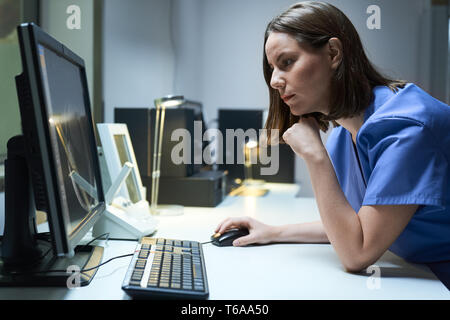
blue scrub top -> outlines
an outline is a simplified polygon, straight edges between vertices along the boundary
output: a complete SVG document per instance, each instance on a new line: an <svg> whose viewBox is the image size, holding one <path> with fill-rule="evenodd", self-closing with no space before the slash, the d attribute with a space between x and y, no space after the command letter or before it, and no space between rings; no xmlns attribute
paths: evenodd
<svg viewBox="0 0 450 320"><path fill-rule="evenodd" d="M450 152L450 107L432 97L414 84L409 84L395 93L386 87L374 87L374 98L365 112L364 123L358 132L355 146L352 141L350 132L342 127L334 128L327 141L327 149L334 167L340 185L348 201L357 213L363 205L393 205L416 204L420 206L404 230L388 250L409 261L423 263L450 260L450 172L449 168Z"/></svg>

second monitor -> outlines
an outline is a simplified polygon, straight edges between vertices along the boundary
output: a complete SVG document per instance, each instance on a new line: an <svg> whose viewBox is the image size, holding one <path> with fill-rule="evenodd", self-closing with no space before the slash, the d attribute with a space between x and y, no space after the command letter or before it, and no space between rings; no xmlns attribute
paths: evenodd
<svg viewBox="0 0 450 320"><path fill-rule="evenodd" d="M149 203L146 199L146 189L142 183L138 165L135 156L128 130L126 124L105 123L97 124L98 131L102 145L102 156L107 167L105 171L111 183L105 196L107 207L104 215L96 224L93 229L94 237L107 232L112 238L129 239L139 239L143 236L150 235L156 231L157 224L157 220L151 216Z"/></svg>

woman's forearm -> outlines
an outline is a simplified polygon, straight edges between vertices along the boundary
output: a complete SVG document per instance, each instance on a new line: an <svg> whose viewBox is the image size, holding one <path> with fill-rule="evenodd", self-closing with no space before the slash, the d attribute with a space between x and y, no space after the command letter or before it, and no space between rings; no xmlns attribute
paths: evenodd
<svg viewBox="0 0 450 320"><path fill-rule="evenodd" d="M349 269L353 262L362 254L363 234L361 224L357 214L350 205L340 187L331 162L325 151L323 154L317 154L315 158L311 158L306 161L309 171L323 226L326 231L328 238L339 256L345 267Z"/></svg>
<svg viewBox="0 0 450 320"><path fill-rule="evenodd" d="M324 228L321 221L316 221L314 222L277 226L273 227L274 233L274 242L286 242L309 243L329 243L329 241Z"/></svg>

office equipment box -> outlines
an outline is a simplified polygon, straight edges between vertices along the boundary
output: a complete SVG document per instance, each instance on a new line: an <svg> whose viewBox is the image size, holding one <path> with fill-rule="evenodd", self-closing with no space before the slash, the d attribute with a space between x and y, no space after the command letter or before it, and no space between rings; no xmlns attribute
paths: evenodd
<svg viewBox="0 0 450 320"><path fill-rule="evenodd" d="M216 170L218 171L201 171L189 177L161 177L159 181L159 189L158 204L173 204L187 206L214 207L222 202L226 195L226 175L224 171ZM143 183L147 188L147 198L150 199L152 181L151 177L143 177Z"/></svg>
<svg viewBox="0 0 450 320"><path fill-rule="evenodd" d="M162 143L160 177L188 177L200 171L202 164L194 163L194 145L203 144L201 136L194 136L194 121L201 121L197 111L192 108L182 108L176 109L166 109ZM123 123L127 125L133 147L141 176L146 176L151 177L152 173L152 167L154 136L154 129L156 112L155 108L115 108L114 117L114 122L119 123ZM189 133L191 137L189 147L191 160L187 163L175 164L171 158L171 153L174 147L181 142L177 141L171 141L171 135L175 129L186 129Z"/></svg>

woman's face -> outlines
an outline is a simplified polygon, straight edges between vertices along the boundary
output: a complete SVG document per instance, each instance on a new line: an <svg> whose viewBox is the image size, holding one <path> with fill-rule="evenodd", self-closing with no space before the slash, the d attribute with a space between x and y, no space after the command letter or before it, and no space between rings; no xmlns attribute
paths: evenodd
<svg viewBox="0 0 450 320"><path fill-rule="evenodd" d="M304 115L314 112L320 112L327 115L329 111L329 91L331 79L333 72L331 60L328 54L327 45L320 49L314 49L310 48L305 45L300 45L295 38L286 33L272 32L268 37L265 47L265 51L268 62L273 71L270 84L271 87L279 91L280 96L289 107L292 114L298 116Z"/></svg>

